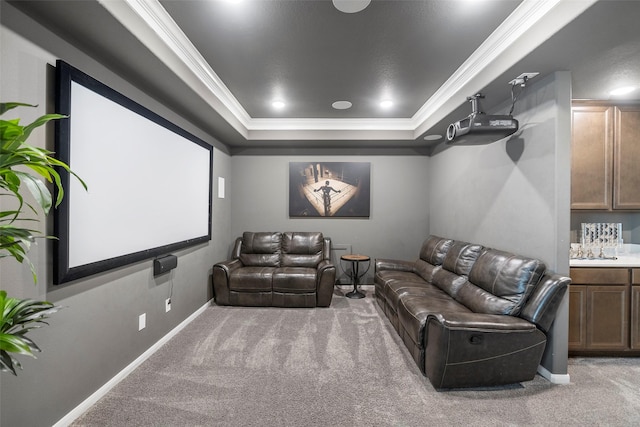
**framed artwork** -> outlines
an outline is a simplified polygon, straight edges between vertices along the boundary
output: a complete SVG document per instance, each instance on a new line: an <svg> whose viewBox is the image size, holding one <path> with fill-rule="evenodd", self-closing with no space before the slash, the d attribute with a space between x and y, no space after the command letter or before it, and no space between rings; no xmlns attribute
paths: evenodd
<svg viewBox="0 0 640 427"><path fill-rule="evenodd" d="M366 162L289 162L289 217L370 217L370 163Z"/></svg>

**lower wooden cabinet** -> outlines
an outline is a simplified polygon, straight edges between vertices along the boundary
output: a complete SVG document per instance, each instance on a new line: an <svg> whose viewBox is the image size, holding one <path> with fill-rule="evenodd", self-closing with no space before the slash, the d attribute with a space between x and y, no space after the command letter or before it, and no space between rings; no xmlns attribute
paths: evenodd
<svg viewBox="0 0 640 427"><path fill-rule="evenodd" d="M573 354L625 354L640 353L640 269L618 268L570 268L571 281L569 302L569 352ZM632 285L633 273L637 274L638 285Z"/></svg>
<svg viewBox="0 0 640 427"><path fill-rule="evenodd" d="M586 316L587 320L586 343L586 349L599 350L625 350L629 348L629 286L598 285L596 286L587 286L587 294L586 299L587 303Z"/></svg>
<svg viewBox="0 0 640 427"><path fill-rule="evenodd" d="M632 287L631 294L631 349L640 351L640 269L635 268L631 270L631 283Z"/></svg>
<svg viewBox="0 0 640 427"><path fill-rule="evenodd" d="M577 285L572 283L569 288L569 328L568 341L569 350L582 349L586 348L586 333L587 329L586 322L586 316L587 310L586 306L587 292L587 287L583 285Z"/></svg>
<svg viewBox="0 0 640 427"><path fill-rule="evenodd" d="M640 350L640 286L632 285L631 300L631 350Z"/></svg>

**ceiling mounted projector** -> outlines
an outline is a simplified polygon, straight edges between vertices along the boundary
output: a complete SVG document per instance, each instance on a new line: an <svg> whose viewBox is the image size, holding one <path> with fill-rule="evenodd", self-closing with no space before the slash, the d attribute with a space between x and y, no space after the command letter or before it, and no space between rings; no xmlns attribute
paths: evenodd
<svg viewBox="0 0 640 427"><path fill-rule="evenodd" d="M479 103L478 99L485 97L479 93L466 99L472 103L472 113L467 117L449 125L446 134L446 143L452 145L478 145L491 143L511 135L517 131L519 127L519 122L510 115L487 115L479 110Z"/></svg>

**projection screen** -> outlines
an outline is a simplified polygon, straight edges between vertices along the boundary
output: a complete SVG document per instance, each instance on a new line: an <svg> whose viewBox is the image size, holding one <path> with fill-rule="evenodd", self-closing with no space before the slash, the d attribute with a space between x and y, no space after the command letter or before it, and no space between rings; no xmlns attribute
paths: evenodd
<svg viewBox="0 0 640 427"><path fill-rule="evenodd" d="M57 239L54 267L54 283L59 284L164 254L174 250L206 242L211 239L211 196L213 151L210 145L63 61L57 61L57 112L70 116L56 122L56 156L69 164L73 172L83 179L89 188L86 192L78 180L66 173L62 174L65 198L55 213L55 232Z"/></svg>

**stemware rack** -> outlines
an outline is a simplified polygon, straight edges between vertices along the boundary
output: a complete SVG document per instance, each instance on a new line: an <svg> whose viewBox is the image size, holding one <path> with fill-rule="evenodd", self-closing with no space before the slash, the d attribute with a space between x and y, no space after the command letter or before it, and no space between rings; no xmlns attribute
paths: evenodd
<svg viewBox="0 0 640 427"><path fill-rule="evenodd" d="M585 258L592 259L596 258L603 259L617 259L617 249L622 247L622 223L581 223L580 245L574 252L572 249L571 257L581 259ZM613 248L616 255L612 256L606 256L604 249L608 249ZM595 256L594 249L599 249L599 254Z"/></svg>

